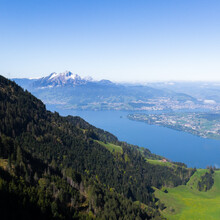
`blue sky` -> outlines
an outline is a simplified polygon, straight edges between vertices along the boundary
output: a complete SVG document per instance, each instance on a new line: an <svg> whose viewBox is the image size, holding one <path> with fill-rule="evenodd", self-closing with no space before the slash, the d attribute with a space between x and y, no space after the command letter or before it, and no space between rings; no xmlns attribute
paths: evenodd
<svg viewBox="0 0 220 220"><path fill-rule="evenodd" d="M48 75L52 72L61 72L69 70L82 76L89 75L96 79L106 78L115 81L141 81L164 80L220 80L220 0L214 0L107 0L19 0L0 0L0 74L7 77L39 77Z"/></svg>

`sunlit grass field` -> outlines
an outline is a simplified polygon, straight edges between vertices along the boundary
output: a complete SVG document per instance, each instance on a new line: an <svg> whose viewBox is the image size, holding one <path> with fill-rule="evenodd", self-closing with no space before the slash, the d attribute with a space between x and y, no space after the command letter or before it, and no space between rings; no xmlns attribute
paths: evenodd
<svg viewBox="0 0 220 220"><path fill-rule="evenodd" d="M197 190L197 184L200 177L208 170L197 170L195 174L191 178L187 185L183 185L173 188L167 188L168 194L162 191L157 189L155 193L156 197L160 199L160 201L164 203L167 208L162 211L162 215L169 219L193 219L197 220L202 219L207 220L216 219L220 219L220 171L215 171L214 178L214 182L215 180L213 187L209 191L205 192L201 192Z"/></svg>
<svg viewBox="0 0 220 220"><path fill-rule="evenodd" d="M100 143L99 144L103 146L108 150L113 153L113 152L118 153L123 153L123 151L122 147L111 143L105 143L101 141L96 140L96 142Z"/></svg>
<svg viewBox="0 0 220 220"><path fill-rule="evenodd" d="M172 163L167 161L168 162L164 162L161 160L146 159L147 162L153 164L154 165L158 165L172 167L178 167L176 165Z"/></svg>

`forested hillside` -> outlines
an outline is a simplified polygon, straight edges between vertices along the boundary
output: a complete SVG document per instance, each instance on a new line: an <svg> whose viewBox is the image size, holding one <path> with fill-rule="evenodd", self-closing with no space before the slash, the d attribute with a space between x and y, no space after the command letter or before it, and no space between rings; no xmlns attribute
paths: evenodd
<svg viewBox="0 0 220 220"><path fill-rule="evenodd" d="M61 117L57 112L53 113L46 110L45 105L39 100L13 82L0 76L0 202L1 216L5 219L54 219L88 219L92 218L107 219L145 219L160 218L158 201L154 198L153 187L161 188L163 186L171 187L186 183L195 170L188 169L183 166L164 166L148 163L146 159L157 159L162 157L153 154L148 150L119 141L114 135L92 126L79 117Z"/></svg>

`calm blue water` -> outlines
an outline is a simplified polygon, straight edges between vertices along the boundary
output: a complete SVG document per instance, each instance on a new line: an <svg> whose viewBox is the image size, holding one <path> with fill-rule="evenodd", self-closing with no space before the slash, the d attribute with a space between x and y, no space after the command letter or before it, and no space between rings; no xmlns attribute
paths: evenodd
<svg viewBox="0 0 220 220"><path fill-rule="evenodd" d="M149 125L145 123L141 122L132 121L127 119L127 115L133 112L115 111L80 111L60 110L59 113L64 116L69 115L79 116L95 126L103 129L110 132L116 136L117 136L120 141L125 141L129 143L147 148L153 153L161 155L173 161L177 161L186 163L190 167L204 168L208 165L212 165L220 168L220 141L208 139L201 138L184 132L177 131L167 128L162 127L155 125Z"/></svg>

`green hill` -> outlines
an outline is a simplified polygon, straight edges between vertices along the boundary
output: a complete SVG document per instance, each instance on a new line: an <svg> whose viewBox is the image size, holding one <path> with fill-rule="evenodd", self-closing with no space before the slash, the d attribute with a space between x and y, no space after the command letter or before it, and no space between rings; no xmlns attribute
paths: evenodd
<svg viewBox="0 0 220 220"><path fill-rule="evenodd" d="M166 207L162 212L163 215L169 219L199 219L203 220L208 219L220 219L220 171L215 171L214 175L214 184L210 190L204 191L199 191L198 184L203 176L207 173L207 170L197 170L186 185L182 185L174 188L168 188L161 190L156 190L155 194L165 206Z"/></svg>
<svg viewBox="0 0 220 220"><path fill-rule="evenodd" d="M62 117L56 112L54 113L47 111L43 103L15 83L0 76L0 199L1 219L88 219L92 218L105 219L161 219L158 203L154 195L154 188L173 187L186 183L194 172L194 169L188 169L183 166L162 166L157 163L147 162L147 159L161 159L162 157L153 154L148 150L119 141L114 135L90 125L79 117Z"/></svg>

